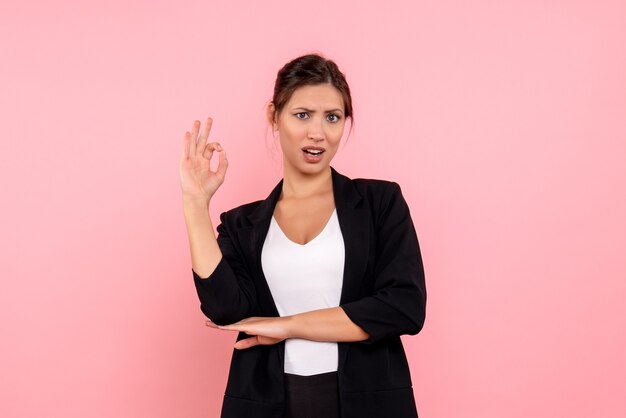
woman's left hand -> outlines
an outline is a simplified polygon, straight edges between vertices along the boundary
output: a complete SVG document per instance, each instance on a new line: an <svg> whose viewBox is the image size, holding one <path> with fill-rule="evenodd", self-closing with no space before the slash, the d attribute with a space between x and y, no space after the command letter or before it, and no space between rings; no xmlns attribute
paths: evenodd
<svg viewBox="0 0 626 418"><path fill-rule="evenodd" d="M232 324L222 326L218 325L207 319L206 325L213 328L227 330L239 331L254 336L237 341L234 347L237 349L244 349L258 345L270 345L278 343L290 337L288 323L290 317L250 317Z"/></svg>

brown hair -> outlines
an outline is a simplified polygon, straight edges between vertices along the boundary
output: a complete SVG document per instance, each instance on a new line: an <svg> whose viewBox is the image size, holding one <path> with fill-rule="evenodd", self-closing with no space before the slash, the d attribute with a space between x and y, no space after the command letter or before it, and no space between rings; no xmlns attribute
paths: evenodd
<svg viewBox="0 0 626 418"><path fill-rule="evenodd" d="M319 54L314 53L301 56L292 60L283 66L278 72L274 88L274 92L272 101L274 105L276 114L280 113L297 88L308 85L326 84L330 84L334 87L341 93L344 104L344 114L346 118L350 117L351 122L350 127L352 131L353 117L353 110L350 89L344 75L339 69L335 62L325 58Z"/></svg>

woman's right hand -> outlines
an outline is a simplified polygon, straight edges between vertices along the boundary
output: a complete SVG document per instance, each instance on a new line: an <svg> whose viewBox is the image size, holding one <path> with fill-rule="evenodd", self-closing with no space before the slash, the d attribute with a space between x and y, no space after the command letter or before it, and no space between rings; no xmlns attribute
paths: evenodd
<svg viewBox="0 0 626 418"><path fill-rule="evenodd" d="M223 182L228 164L224 151L220 144L216 142L206 143L212 124L212 118L208 117L203 132L198 136L200 128L200 121L195 121L191 132L186 132L183 140L184 145L180 163L180 182L184 200L196 200L208 203L213 195ZM214 151L219 152L219 162L216 171L211 171L210 166L210 161Z"/></svg>

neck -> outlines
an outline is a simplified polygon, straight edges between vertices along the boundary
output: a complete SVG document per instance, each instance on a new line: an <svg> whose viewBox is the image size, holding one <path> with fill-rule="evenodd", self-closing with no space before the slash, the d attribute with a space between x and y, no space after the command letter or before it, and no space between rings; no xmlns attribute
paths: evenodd
<svg viewBox="0 0 626 418"><path fill-rule="evenodd" d="M332 190L332 174L330 166L321 172L314 174L306 174L292 169L288 169L285 165L284 170L282 193L282 198L302 198L311 196L323 192L327 192L328 190Z"/></svg>

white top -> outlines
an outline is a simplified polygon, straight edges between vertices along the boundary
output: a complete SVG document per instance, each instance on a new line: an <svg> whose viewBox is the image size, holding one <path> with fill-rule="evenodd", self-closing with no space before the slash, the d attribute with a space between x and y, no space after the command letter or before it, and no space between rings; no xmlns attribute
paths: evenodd
<svg viewBox="0 0 626 418"><path fill-rule="evenodd" d="M280 316L287 316L313 310L339 306L342 285L345 253L345 248L335 209L323 230L314 238L304 245L293 242L284 234L273 216L262 250L262 268ZM338 348L336 342L322 342L293 338L285 340L284 372L293 374L308 375L336 371L338 367Z"/></svg>

